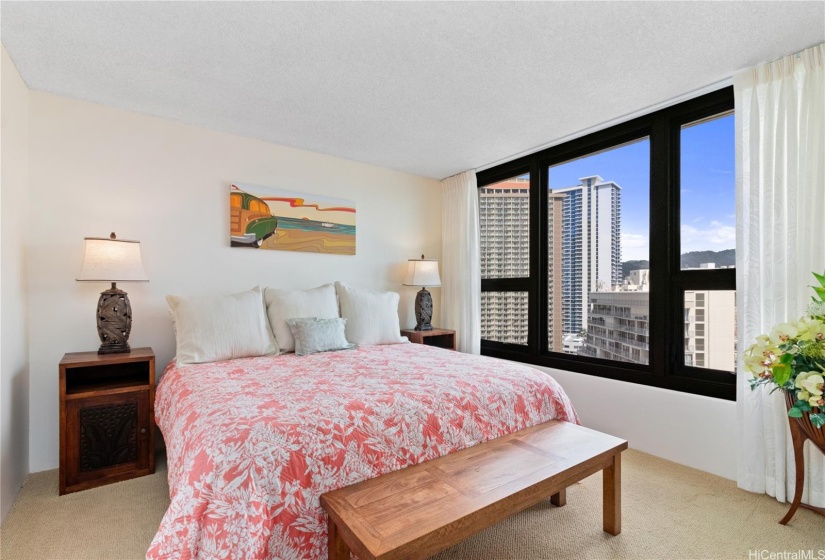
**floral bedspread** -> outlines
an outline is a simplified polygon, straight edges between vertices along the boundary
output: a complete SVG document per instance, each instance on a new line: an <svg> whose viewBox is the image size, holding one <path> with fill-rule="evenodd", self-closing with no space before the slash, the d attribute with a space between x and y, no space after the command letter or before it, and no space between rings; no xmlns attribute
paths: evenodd
<svg viewBox="0 0 825 560"><path fill-rule="evenodd" d="M564 392L552 378L527 366L415 344L396 344L300 357L293 355L240 359L183 367L170 363L157 389L155 416L166 442L171 503L147 554L147 558L308 559L326 558L326 516L318 503L321 494L556 418L578 423L577 415Z"/></svg>

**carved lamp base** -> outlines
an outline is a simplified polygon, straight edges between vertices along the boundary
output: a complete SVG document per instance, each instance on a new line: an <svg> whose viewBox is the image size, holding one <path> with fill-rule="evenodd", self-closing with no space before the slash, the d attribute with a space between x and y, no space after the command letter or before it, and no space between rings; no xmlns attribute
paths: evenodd
<svg viewBox="0 0 825 560"><path fill-rule="evenodd" d="M131 351L128 341L131 329L132 319L132 313L130 303L126 292L117 288L116 283L112 283L112 287L101 293L97 309L97 328L101 343L98 354L126 353Z"/></svg>
<svg viewBox="0 0 825 560"><path fill-rule="evenodd" d="M433 329L431 322L433 311L433 306L430 292L423 287L417 294L415 301L415 312L417 323L414 330L421 331L428 331Z"/></svg>

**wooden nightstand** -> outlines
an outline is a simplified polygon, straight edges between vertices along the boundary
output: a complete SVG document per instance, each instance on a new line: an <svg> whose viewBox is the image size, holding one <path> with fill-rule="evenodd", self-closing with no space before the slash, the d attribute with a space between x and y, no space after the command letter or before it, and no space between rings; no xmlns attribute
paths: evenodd
<svg viewBox="0 0 825 560"><path fill-rule="evenodd" d="M137 348L128 353L100 355L96 352L66 353L59 365L60 431L60 456L59 491L60 495L153 473L155 469L154 438L155 357L151 348Z"/></svg>
<svg viewBox="0 0 825 560"><path fill-rule="evenodd" d="M405 329L401 330L401 335L409 338L410 342L443 348L454 350L456 349L455 330L433 328L432 330L426 331L418 331L411 329Z"/></svg>

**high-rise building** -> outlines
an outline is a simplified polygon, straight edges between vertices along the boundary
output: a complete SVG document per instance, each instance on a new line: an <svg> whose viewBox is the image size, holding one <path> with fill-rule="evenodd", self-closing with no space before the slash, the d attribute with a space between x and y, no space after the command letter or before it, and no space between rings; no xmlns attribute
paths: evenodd
<svg viewBox="0 0 825 560"><path fill-rule="evenodd" d="M581 355L612 360L645 364L649 363L649 289L648 270L633 270L623 284L615 286L613 290L589 293L590 305L586 338L583 346L577 352Z"/></svg>
<svg viewBox="0 0 825 560"><path fill-rule="evenodd" d="M580 178L580 185L554 190L554 194L564 194L562 226L563 250L561 279L562 283L562 329L565 334L576 334L587 329L587 319L589 306L588 293L610 290L622 282L621 265L621 187L613 181L604 181L599 175Z"/></svg>
<svg viewBox="0 0 825 560"><path fill-rule="evenodd" d="M580 342L573 340L587 325L588 293L602 289L610 289L621 282L620 215L621 188L614 182L606 182L600 176L583 177L580 185L549 191L547 212L548 224L548 346L550 350L574 352ZM481 278L512 278L529 276L529 178L516 178L480 188ZM527 344L528 293L524 292L483 292L482 297L482 339L521 344Z"/></svg>
<svg viewBox="0 0 825 560"><path fill-rule="evenodd" d="M622 284L611 291L591 292L587 334L583 346L576 352L581 355L620 361L647 364L649 360L649 270L633 270ZM684 331L685 365L729 371L735 371L737 338L735 315L735 292L726 290L684 291ZM702 268L713 268L713 265L702 265Z"/></svg>
<svg viewBox="0 0 825 560"><path fill-rule="evenodd" d="M516 278L529 276L529 178L515 178L480 189L479 211L480 229L481 278ZM527 344L528 330L528 292L481 292L481 335L483 339L516 344Z"/></svg>
<svg viewBox="0 0 825 560"><path fill-rule="evenodd" d="M548 299L547 313L548 323L547 335L548 339L548 350L556 352L566 352L563 331L563 289L562 274L565 249L563 234L564 210L566 194L549 191L547 212L548 220Z"/></svg>
<svg viewBox="0 0 825 560"><path fill-rule="evenodd" d="M715 369L726 371L736 371L736 350L737 342L735 290L707 290L705 291L685 291L684 302L685 365ZM713 263L700 265L701 269L716 268Z"/></svg>

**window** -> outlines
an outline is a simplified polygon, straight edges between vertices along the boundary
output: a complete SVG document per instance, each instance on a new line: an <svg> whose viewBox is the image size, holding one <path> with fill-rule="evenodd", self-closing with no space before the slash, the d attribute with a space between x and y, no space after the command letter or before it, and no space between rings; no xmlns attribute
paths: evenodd
<svg viewBox="0 0 825 560"><path fill-rule="evenodd" d="M681 267L685 270L691 269L710 270L733 266L735 259L735 144L734 116L732 112L698 120L682 126L680 132L680 213Z"/></svg>
<svg viewBox="0 0 825 560"><path fill-rule="evenodd" d="M242 204L242 199L241 195L237 194L231 194L230 197L230 203L231 207L236 208L241 208Z"/></svg>
<svg viewBox="0 0 825 560"><path fill-rule="evenodd" d="M528 308L529 296L528 292L483 292L481 300L481 311L482 319L481 330L482 338L493 341L523 345L527 345L528 329Z"/></svg>
<svg viewBox="0 0 825 560"><path fill-rule="evenodd" d="M687 322L685 326L685 351L686 359L695 352L701 352L703 357L695 363L696 367L702 367L733 372L736 364L736 346L737 342L735 290L713 290L704 292L685 292L685 310L695 306L696 311L695 323ZM699 309L700 304L707 308Z"/></svg>
<svg viewBox="0 0 825 560"><path fill-rule="evenodd" d="M481 234L482 310L482 353L486 355L734 400L736 351L733 91L727 88L478 173Z"/></svg>
<svg viewBox="0 0 825 560"><path fill-rule="evenodd" d="M255 213L270 214L269 206L264 202L255 200L250 200L249 207L250 211Z"/></svg>
<svg viewBox="0 0 825 560"><path fill-rule="evenodd" d="M481 257L481 277L485 279L498 278L521 278L529 276L529 258L530 238L529 233L530 187L529 173L479 189L479 214Z"/></svg>
<svg viewBox="0 0 825 560"><path fill-rule="evenodd" d="M650 144L647 137L623 145L548 167L547 238L547 282L548 350L564 352L564 341L576 341L575 354L612 360L648 364L648 296L640 291L648 289L649 188Z"/></svg>

